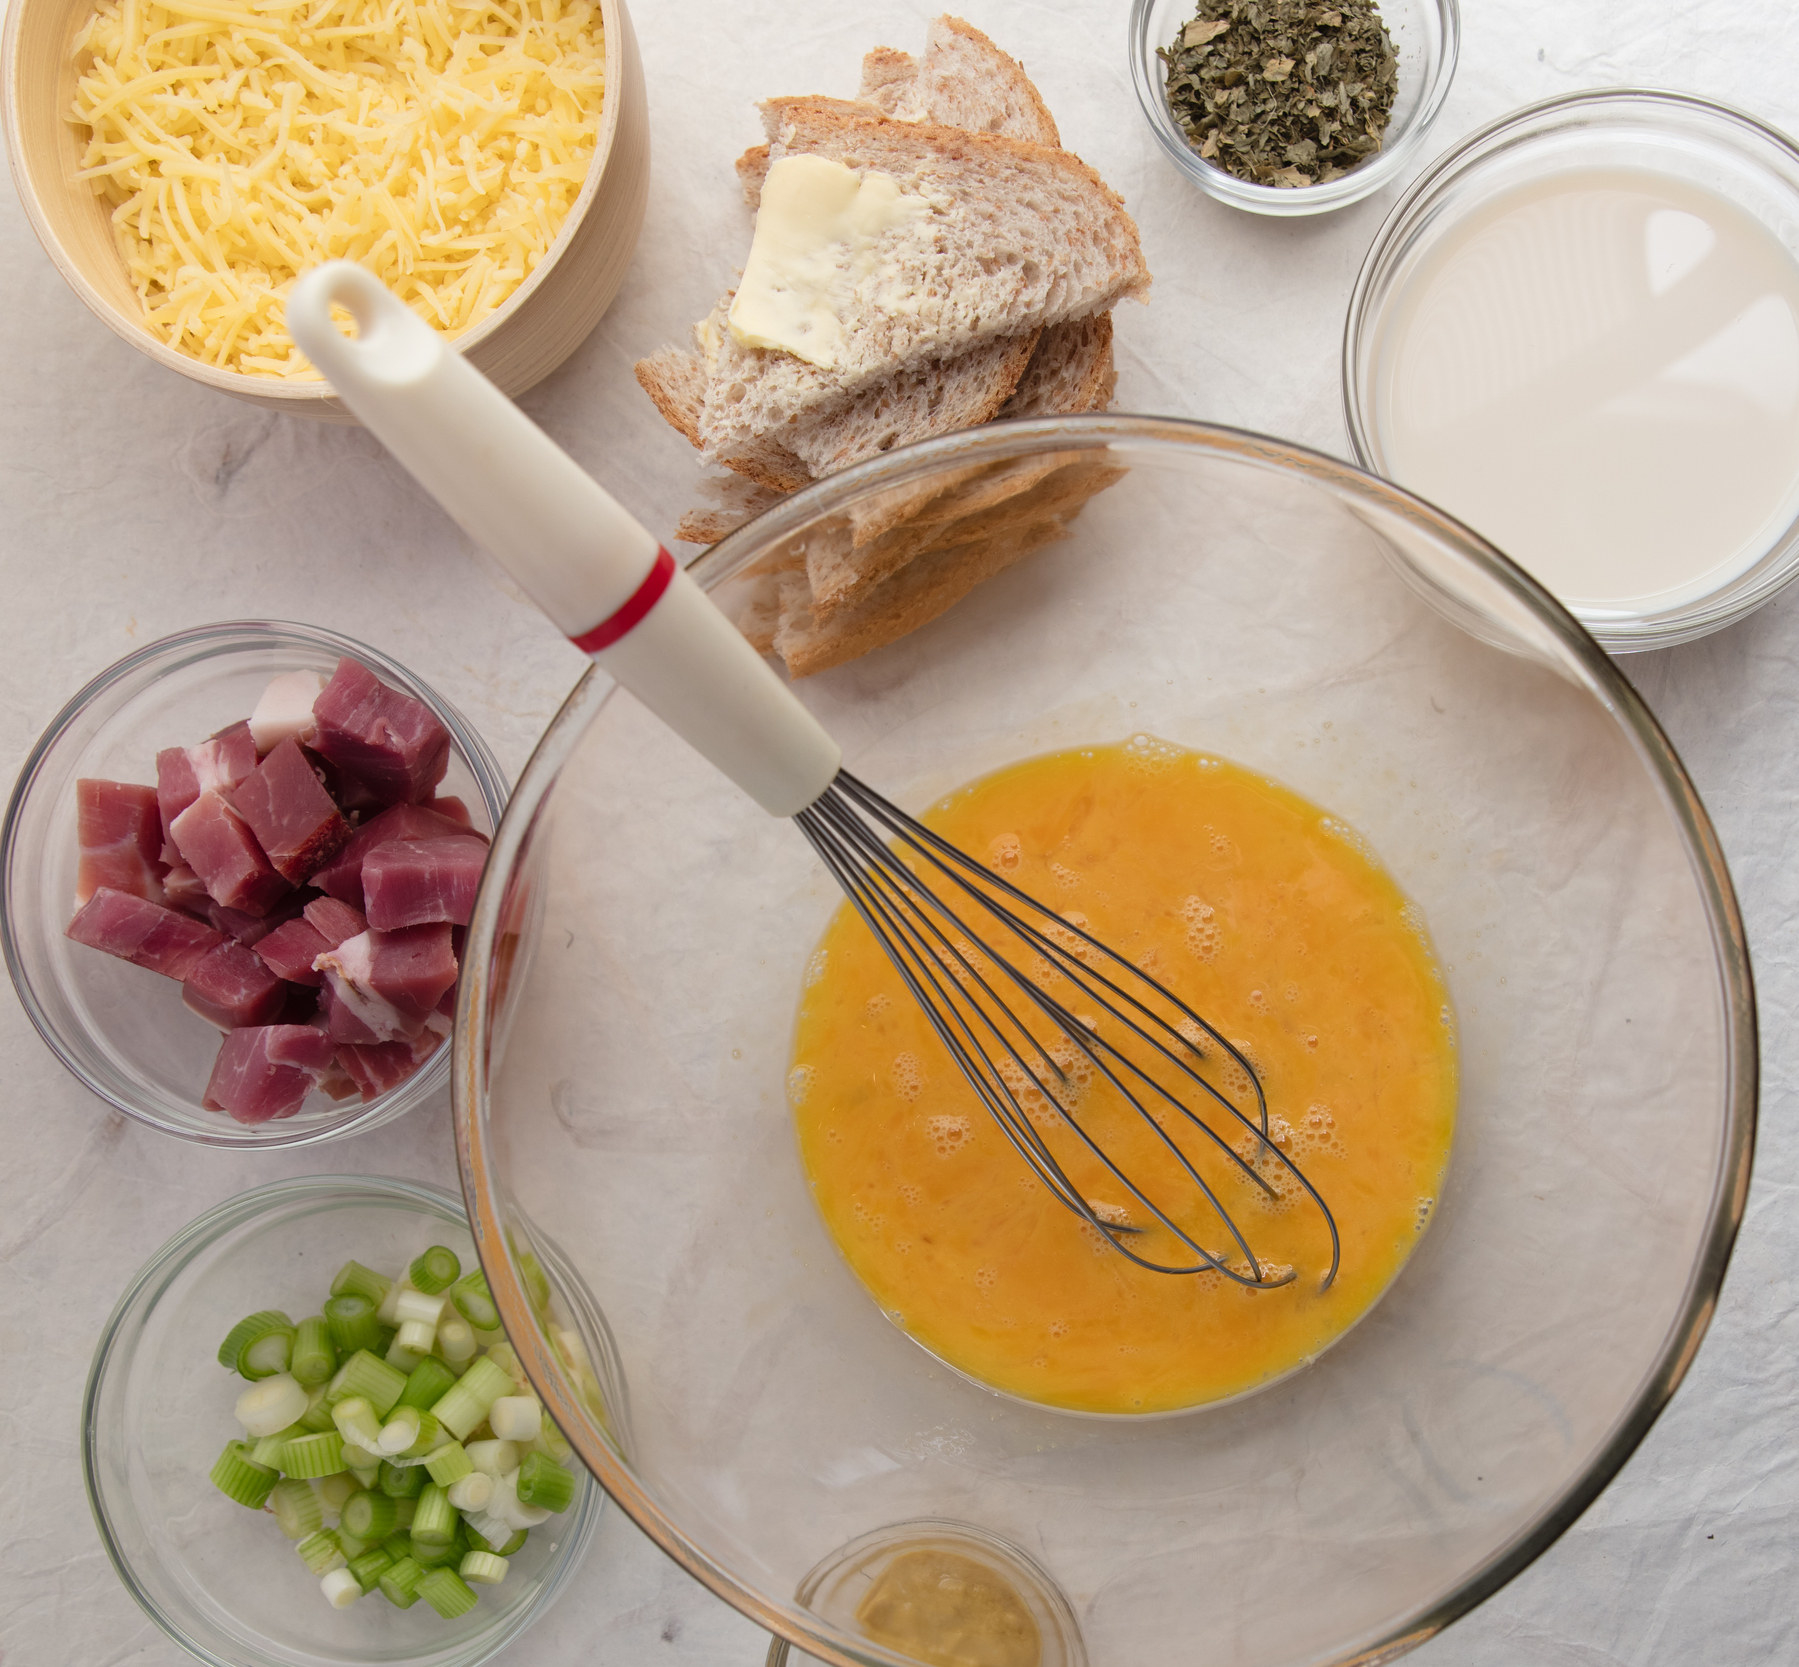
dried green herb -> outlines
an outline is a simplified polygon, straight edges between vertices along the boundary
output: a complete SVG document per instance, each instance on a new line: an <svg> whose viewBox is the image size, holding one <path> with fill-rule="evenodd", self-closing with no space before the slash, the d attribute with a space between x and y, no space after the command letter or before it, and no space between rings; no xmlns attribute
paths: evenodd
<svg viewBox="0 0 1799 1667"><path fill-rule="evenodd" d="M1237 177L1258 184L1291 187L1330 182L1379 150L1396 93L1397 65L1391 41L1373 0L1202 0L1198 12L1171 47L1161 50L1171 111L1197 154Z"/></svg>

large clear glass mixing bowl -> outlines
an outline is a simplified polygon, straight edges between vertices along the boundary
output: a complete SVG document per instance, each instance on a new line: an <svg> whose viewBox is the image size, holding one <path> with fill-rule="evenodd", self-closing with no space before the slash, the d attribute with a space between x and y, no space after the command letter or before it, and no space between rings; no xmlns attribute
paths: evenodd
<svg viewBox="0 0 1799 1667"><path fill-rule="evenodd" d="M799 494L714 548L695 571L724 603L844 515L953 472L1101 461L1117 474L1055 543L901 642L794 687L842 743L849 768L912 808L1020 756L1143 732L1229 758L1282 782L1354 824L1425 915L1451 986L1463 1067L1458 1135L1433 1226L1378 1308L1313 1366L1234 1404L1156 1420L1076 1418L1001 1398L947 1370L888 1323L838 1256L808 1197L783 1092L792 1019L809 955L839 897L797 830L769 818L596 672L574 691L514 792L472 924L453 1068L460 1156L478 1246L510 1331L547 1402L605 1488L670 1555L739 1609L819 1659L841 1664L903 1661L795 1598L815 1564L886 1525L947 1519L1020 1548L1065 1595L1093 1667L1276 1667L1383 1660L1461 1615L1541 1552L1616 1472L1675 1388L1706 1327L1743 1205L1753 1137L1756 1061L1751 981L1730 881L1706 816L1668 743L1621 674L1548 594L1474 535L1413 497L1336 461L1251 435L1177 422L1108 416L1004 425L897 453ZM534 1321L532 1239L565 1249L550 1274L582 1283L611 1332Z"/></svg>

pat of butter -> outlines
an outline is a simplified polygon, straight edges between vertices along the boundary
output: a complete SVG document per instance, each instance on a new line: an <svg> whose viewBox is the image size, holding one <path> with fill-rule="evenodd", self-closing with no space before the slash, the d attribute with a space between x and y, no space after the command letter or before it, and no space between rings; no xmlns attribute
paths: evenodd
<svg viewBox="0 0 1799 1667"><path fill-rule="evenodd" d="M837 364L845 337L844 316L852 311L858 288L875 272L885 234L928 215L930 206L923 196L902 192L895 178L876 170L855 171L823 157L803 155L780 158L771 166L763 183L752 248L728 316L731 337L741 345L783 351L823 369Z"/></svg>

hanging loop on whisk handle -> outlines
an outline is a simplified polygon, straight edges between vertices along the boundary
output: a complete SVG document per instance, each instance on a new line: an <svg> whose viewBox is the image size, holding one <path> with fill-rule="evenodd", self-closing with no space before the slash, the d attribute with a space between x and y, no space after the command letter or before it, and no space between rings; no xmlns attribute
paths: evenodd
<svg viewBox="0 0 1799 1667"><path fill-rule="evenodd" d="M838 772L841 751L793 693L647 530L478 370L364 268L340 259L315 268L296 282L285 310L290 334L342 400L475 541L488 550L562 631L671 728L773 815L791 816L817 800ZM349 311L358 333L348 337L331 315L334 305Z"/></svg>

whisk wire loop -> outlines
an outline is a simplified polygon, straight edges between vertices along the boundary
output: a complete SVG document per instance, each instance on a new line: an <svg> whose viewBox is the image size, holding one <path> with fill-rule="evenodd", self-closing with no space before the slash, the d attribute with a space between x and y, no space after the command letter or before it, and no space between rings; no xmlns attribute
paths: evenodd
<svg viewBox="0 0 1799 1667"><path fill-rule="evenodd" d="M1217 1272L1238 1285L1266 1289L1292 1281L1291 1269L1271 1278L1226 1205L1140 1093L1173 1110L1267 1197L1279 1196L1261 1167L1270 1160L1288 1172L1319 1212L1329 1232L1331 1260L1322 1285L1333 1282L1342 1254L1335 1219L1315 1187L1271 1134L1266 1096L1257 1073L1241 1049L1144 970L912 818L846 771L840 771L826 792L794 818L881 946L976 1095L1041 1183L1120 1254L1145 1269L1167 1273ZM1078 1053L1154 1135L1220 1222L1249 1273L1207 1248L1123 1169L1076 1113L1081 1090L1069 1074ZM1028 1083L1081 1145L1193 1257L1164 1262L1139 1253L1128 1241L1148 1229L1108 1217L1081 1193L1033 1122ZM1147 1067L1078 1013L983 931L974 928L930 882L940 878L1056 978L1096 1005L1152 1056ZM1247 1113L1190 1062L1205 1057L1204 1039L1231 1061L1254 1097L1254 1114ZM1155 1074L1158 1061L1252 1139L1253 1161ZM1009 985L1065 1044L1061 1050L1040 1038L995 984Z"/></svg>

